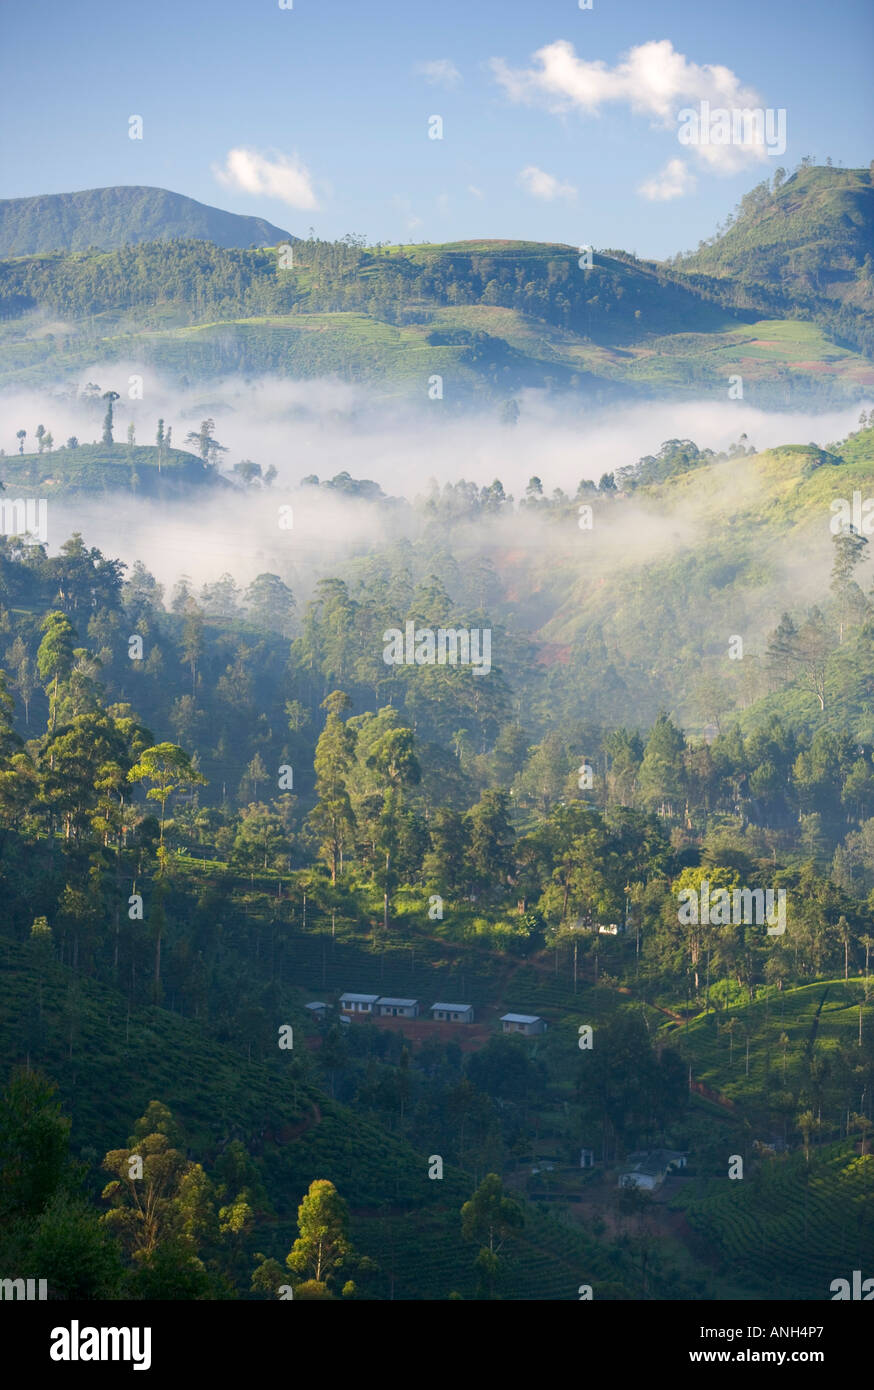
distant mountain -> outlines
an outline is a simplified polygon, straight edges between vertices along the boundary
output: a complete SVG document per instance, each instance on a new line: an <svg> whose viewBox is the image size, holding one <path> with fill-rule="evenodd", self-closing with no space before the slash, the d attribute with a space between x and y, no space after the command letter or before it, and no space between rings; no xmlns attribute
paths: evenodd
<svg viewBox="0 0 874 1390"><path fill-rule="evenodd" d="M690 255L676 258L672 264L699 290L709 290L728 306L788 316L810 318L854 347L870 353L874 347L874 187L871 171L812 166L801 168L783 181L763 182L744 196L736 215L721 232Z"/></svg>
<svg viewBox="0 0 874 1390"><path fill-rule="evenodd" d="M297 238L261 218L230 213L165 189L136 186L120 186L0 201L0 256L11 257L58 251L83 251L93 246L106 251L133 244L184 238L210 241L224 248L266 247Z"/></svg>

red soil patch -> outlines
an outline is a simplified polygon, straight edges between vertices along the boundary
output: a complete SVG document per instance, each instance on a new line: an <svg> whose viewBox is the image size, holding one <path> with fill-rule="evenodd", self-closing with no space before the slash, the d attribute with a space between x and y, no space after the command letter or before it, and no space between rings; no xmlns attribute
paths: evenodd
<svg viewBox="0 0 874 1390"><path fill-rule="evenodd" d="M488 1023L459 1024L422 1017L416 1019L388 1017L381 1017L372 1019L374 1026L400 1032L412 1043L418 1045L429 1039L436 1039L442 1042L453 1040L458 1042L462 1051L473 1051L484 1045L492 1033L492 1026ZM352 1024L359 1023L357 1019Z"/></svg>
<svg viewBox="0 0 874 1390"><path fill-rule="evenodd" d="M735 1111L735 1106L733 1102L718 1092L709 1087L703 1082L695 1080L693 1076L691 1084L692 1091L724 1109L730 1112Z"/></svg>

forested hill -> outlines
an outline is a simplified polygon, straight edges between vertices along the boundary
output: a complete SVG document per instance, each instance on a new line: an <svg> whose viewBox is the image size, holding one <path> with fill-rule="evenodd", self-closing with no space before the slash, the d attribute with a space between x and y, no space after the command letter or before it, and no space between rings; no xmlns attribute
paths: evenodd
<svg viewBox="0 0 874 1390"><path fill-rule="evenodd" d="M566 245L519 242L484 242L366 247L351 238L336 243L312 239L295 245L292 264L284 264L276 249L240 249L206 244L190 234L167 246L156 241L99 252L14 259L0 265L0 316L8 319L35 307L75 318L124 311L172 308L189 322L201 322L217 313L236 319L260 315L359 312L392 324L424 324L443 306L477 306L512 310L579 336L605 342L633 341L656 334L710 332L751 321L753 314L725 310L670 273L619 252L594 254L592 266L580 269L578 249Z"/></svg>
<svg viewBox="0 0 874 1390"><path fill-rule="evenodd" d="M287 236L271 226L256 236L245 220L178 198L187 215L161 216L161 190L101 190L106 194L153 195L136 213L135 237L124 233L122 212L109 218L121 230L101 241L92 229L70 244L84 250L21 255L27 238L18 239L12 258L0 208L0 282L0 383L41 387L88 368L93 361L134 358L189 382L242 371L308 378L335 374L395 397L403 392L421 399L431 376L447 380L446 407L483 396L504 400L525 389L571 392L598 406L623 396L716 395L723 399L732 376L743 377L744 399L762 408L827 406L864 399L874 380L868 358L874 351L874 291L871 278L872 191L868 172L803 167L785 181L782 170L744 198L736 220L693 256L666 263L644 262L623 251L514 241L472 241L434 245L365 245L362 238L295 241L291 256L276 245ZM233 233L190 215L190 208L233 223ZM51 213L38 246L58 244Z"/></svg>
<svg viewBox="0 0 874 1390"><path fill-rule="evenodd" d="M50 1298L237 1299L307 1298L576 1299L582 1277L598 1299L825 1298L835 1270L855 1271L872 1245L874 1018L869 966L874 937L874 614L862 528L833 532L834 502L871 496L874 423L863 427L827 450L796 445L758 455L739 444L721 459L682 439L567 498L532 478L517 510L500 486L447 485L418 504L426 523L413 541L381 540L321 579L308 601L287 560L241 589L231 572L195 591L183 575L169 594L141 561L127 567L74 533L57 551L0 536L0 1045L0 1207L0 1269L46 1278ZM384 632L406 623L490 633L494 663L482 678L464 662L386 663ZM654 1144L689 1156L665 1202L626 1208L621 1173ZM677 905L775 891L786 921L690 919ZM339 995L351 989L421 1002L420 1015L339 1022ZM711 728L706 739L684 730L677 708L688 686ZM463 1026L427 1016L439 998L471 1002L475 1021ZM696 522L663 553L647 553L644 527L667 536L685 515ZM503 1035L509 1009L549 1024L533 1037ZM315 1264L326 1211L344 1261ZM496 1209L503 1224L493 1260L480 1242ZM744 1182L725 1181L727 1154L746 1163ZM202 422L202 461L222 450ZM354 480L341 473L327 487L351 494ZM253 461L237 476L260 488ZM644 1220L672 1223L635 1237Z"/></svg>
<svg viewBox="0 0 874 1390"><path fill-rule="evenodd" d="M813 319L848 342L870 352L874 336L874 189L870 170L803 166L786 179L784 169L751 190L718 233L689 256L679 257L672 263L695 285L722 293L726 304L778 314L797 312Z"/></svg>
<svg viewBox="0 0 874 1390"><path fill-rule="evenodd" d="M293 239L289 234L261 218L230 213L165 189L136 186L120 186L0 201L0 256L19 256L58 251L72 252L95 248L108 250L131 244L188 238L205 239L225 248L272 245Z"/></svg>

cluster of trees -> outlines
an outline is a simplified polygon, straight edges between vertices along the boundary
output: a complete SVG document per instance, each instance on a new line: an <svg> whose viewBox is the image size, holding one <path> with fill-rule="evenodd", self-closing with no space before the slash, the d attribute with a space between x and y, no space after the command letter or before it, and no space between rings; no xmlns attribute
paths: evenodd
<svg viewBox="0 0 874 1390"><path fill-rule="evenodd" d="M180 239L119 248L111 252L84 252L25 258L3 262L0 268L0 305L11 299L18 313L40 305L58 314L82 318L111 311L176 305L189 307L194 316L223 312L249 314L281 311L291 307L289 292L277 280L275 251L224 249L210 242Z"/></svg>
<svg viewBox="0 0 874 1390"><path fill-rule="evenodd" d="M484 304L505 307L585 335L612 340L656 332L665 333L705 322L709 311L677 284L670 295L663 294L667 282L655 268L644 274L599 255L585 274L580 268L578 251L567 248L463 251L437 248L426 253L357 248L357 258L334 255L325 243L304 242L300 247L299 261L303 270L314 269L304 308L324 310L364 309L378 318L404 323L428 305Z"/></svg>
<svg viewBox="0 0 874 1390"><path fill-rule="evenodd" d="M204 468L217 471L223 455L230 451L215 438L215 420L208 418L201 422L199 429L188 431L183 442L203 463ZM103 392L93 383L88 383L78 397L87 404L99 398L106 406L102 429L101 444L111 449L114 444L115 404L121 397L114 389ZM278 471L272 465L263 470L260 464L249 459L241 459L230 470L233 477L247 488L272 485ZM155 438L155 462L159 473L172 455L172 426L166 426L162 417L157 422ZM383 496L375 483L368 486L376 491L367 493L365 484L357 485L347 474L336 477L333 485L354 495ZM53 435L40 423L34 433L38 456L54 449ZM130 450L136 445L136 426L131 422L127 425L126 440ZM19 429L16 433L19 454L25 454L26 429ZM72 450L81 447L76 435L67 438L65 448ZM349 482L344 489L344 478Z"/></svg>
<svg viewBox="0 0 874 1390"><path fill-rule="evenodd" d="M530 478L519 504L520 510L533 509L539 514L566 519L576 515L578 503L597 497L611 501L621 493L633 492L636 488L660 483L670 478L703 466L754 455L756 451L744 434L724 451L701 449L691 440L669 440L664 442L656 455L645 456L636 462L602 474L597 483L591 479L582 479L573 495L558 487L547 497L541 477L535 475ZM444 483L441 489L434 481L428 494L418 504L425 513L450 523L462 520L475 521L486 518L511 515L514 504L514 497L505 491L501 480L497 478L490 484L481 486L463 479L455 483ZM507 406L518 406L511 399Z"/></svg>
<svg viewBox="0 0 874 1390"><path fill-rule="evenodd" d="M5 1271L38 1269L52 1299L228 1300L243 1297L321 1301L371 1296L379 1263L356 1248L351 1236L349 1207L332 1180L313 1179L297 1208L297 1233L283 1262L257 1249L271 1237L277 1214L264 1183L263 1160L253 1157L239 1139L230 1139L208 1163L193 1156L183 1125L162 1102L151 1100L124 1145L105 1153L97 1168L74 1160L70 1150L70 1121L62 1112L55 1085L37 1070L16 1069L0 1096L0 1257ZM489 1172L460 1208L458 1234L460 1263L467 1259L466 1248L476 1249L477 1299L498 1297L504 1247L524 1225L524 1207L505 1193L500 1176Z"/></svg>
<svg viewBox="0 0 874 1390"><path fill-rule="evenodd" d="M113 311L163 309L172 305L193 322L219 316L251 317L292 312L363 311L392 322L423 321L430 306L481 304L505 307L588 336L611 341L707 326L713 312L675 276L649 265L644 274L631 257L621 261L599 255L584 273L578 265L579 252L572 248L465 251L436 249L423 252L378 246L366 248L359 237L328 243L313 237L295 244L293 265L286 267L276 250L236 250L191 240L140 244L107 252L21 258L0 264L0 310L8 316L40 306L59 316L82 318ZM477 353L476 337L464 339L469 352Z"/></svg>
<svg viewBox="0 0 874 1390"><path fill-rule="evenodd" d="M0 1096L0 1248L4 1271L38 1269L49 1285L49 1297L71 1299L224 1299L250 1295L276 1297L282 1284L293 1298L333 1297L328 1286L341 1266L346 1273L373 1270L373 1262L355 1251L348 1237L349 1214L333 1183L314 1180L298 1211L299 1234L287 1256L286 1270L257 1252L258 1229L277 1217L263 1182L261 1167L237 1138L226 1143L208 1166L192 1158L183 1128L165 1104L152 1100L124 1145L106 1153L99 1165L105 1184L99 1192L89 1190L96 1175L70 1154L70 1120L62 1113L54 1085L38 1071L17 1070ZM354 1298L357 1286L346 1278L342 1295Z"/></svg>
<svg viewBox="0 0 874 1390"><path fill-rule="evenodd" d="M260 575L243 595L229 574L195 592L182 579L165 609L161 587L139 563L130 574L75 537L50 558L42 547L0 543L0 636L4 636L2 813L6 827L26 836L46 834L107 859L90 870L98 881L115 855L133 881L166 842L247 872L300 869L319 858L336 885L346 865L380 892L386 926L399 887L416 887L503 910L536 911L549 926L624 916L627 885L676 874L663 852L686 853L722 817L750 858L808 859L849 897L863 903L874 884L869 842L874 821L874 764L869 743L828 728L800 726L778 711L745 734L727 714L721 687L703 695L719 729L710 743L690 738L664 713L645 732L560 717L546 733L525 725L506 677L533 665L519 636L501 633L502 666L481 682L466 667L387 667L382 659L382 631L408 619L431 626L491 625L487 610L501 592L490 565L461 574L448 556L439 567L467 596L468 608L456 608L440 580L413 583L410 546L360 562L354 585L325 579L298 624L292 593L277 575ZM836 537L831 602L797 621L786 614L770 640L767 662L773 691L806 692L827 708L829 660L869 622L867 602L854 577L866 542L850 530ZM178 749L176 796L162 799L160 821L138 802L129 777L153 749ZM563 877L565 857L594 853L602 876L597 889ZM638 865L616 850L615 835L629 837ZM69 951L90 937L81 923L68 933ZM475 504L504 506L499 483ZM131 631L142 644L141 660L131 661ZM73 894L60 916L78 922ZM525 945L528 928L507 938ZM92 892L82 876L70 889Z"/></svg>
<svg viewBox="0 0 874 1390"><path fill-rule="evenodd" d="M789 850L793 840L779 832L801 822L801 850L780 870L799 898L792 940L776 947L753 927L719 932L724 970L741 953L744 988L764 982L767 968L796 983L828 969L861 970L872 928L871 861L874 779L871 748L860 753L851 740L823 732L805 746L775 722L762 734L722 736L710 746L690 744L665 714L659 717L645 741L624 729L606 737L607 766L598 795L604 809L579 791L569 751L555 735L531 749L510 790L488 789L467 813L441 806L426 818L403 798L420 777L412 739L392 708L342 721L343 695L329 697L327 724L316 748L318 802L308 822L319 838L319 852L335 883L345 859L371 875L383 890L387 928L390 896L403 883L456 900L474 900L478 911L522 913L518 929L504 938L510 949L525 952L542 948L545 928L555 936L608 922L625 923L645 936L645 959L654 979L695 977L694 996L700 998L701 982L695 969L699 934L678 923L674 885L685 866L703 859L709 873L730 872L733 888L773 882L777 849ZM836 883L825 874L827 845L844 831L847 841L836 849ZM533 811L533 827L520 835L510 806Z"/></svg>

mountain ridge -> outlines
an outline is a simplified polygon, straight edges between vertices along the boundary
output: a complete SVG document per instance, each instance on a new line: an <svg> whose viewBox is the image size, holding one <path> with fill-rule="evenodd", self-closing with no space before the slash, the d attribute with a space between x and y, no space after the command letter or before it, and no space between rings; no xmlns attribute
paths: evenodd
<svg viewBox="0 0 874 1390"><path fill-rule="evenodd" d="M274 245L283 240L297 240L289 233L260 217L228 212L181 194L148 185L115 185L102 188L0 200L0 256L7 257L41 254L59 251L112 250L125 245L189 238L209 240L225 248Z"/></svg>

